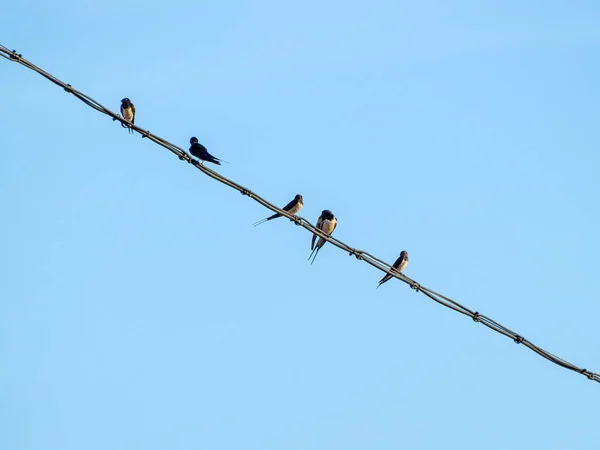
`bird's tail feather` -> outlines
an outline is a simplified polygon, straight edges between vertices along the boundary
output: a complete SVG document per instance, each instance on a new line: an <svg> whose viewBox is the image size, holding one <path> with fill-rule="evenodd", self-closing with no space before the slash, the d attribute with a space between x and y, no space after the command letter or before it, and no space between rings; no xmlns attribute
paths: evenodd
<svg viewBox="0 0 600 450"><path fill-rule="evenodd" d="M379 281L378 287L390 280L392 277L391 275L387 274Z"/></svg>
<svg viewBox="0 0 600 450"><path fill-rule="evenodd" d="M258 221L253 224L253 226L257 226L265 222L276 218L282 216L278 213Z"/></svg>
<svg viewBox="0 0 600 450"><path fill-rule="evenodd" d="M316 258L321 247L317 247L313 250L314 256L312 260L311 265L315 262L314 261ZM311 255L312 257L312 252ZM309 259L310 261L310 256Z"/></svg>

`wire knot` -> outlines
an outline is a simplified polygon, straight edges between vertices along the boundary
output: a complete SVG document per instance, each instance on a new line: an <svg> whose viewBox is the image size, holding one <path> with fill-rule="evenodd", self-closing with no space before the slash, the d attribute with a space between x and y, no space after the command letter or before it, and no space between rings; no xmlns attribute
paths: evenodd
<svg viewBox="0 0 600 450"><path fill-rule="evenodd" d="M361 250L355 249L351 249L353 250L349 252L349 256L354 256L359 260L363 260L363 253L365 253Z"/></svg>
<svg viewBox="0 0 600 450"><path fill-rule="evenodd" d="M413 282L410 287L416 291L417 292L419 292L421 287L419 283L415 282Z"/></svg>
<svg viewBox="0 0 600 450"><path fill-rule="evenodd" d="M514 342L518 344L521 344L523 342L524 338L521 336L517 334L514 339Z"/></svg>
<svg viewBox="0 0 600 450"><path fill-rule="evenodd" d="M10 58L16 61L19 61L21 59L22 55L17 53L16 50L13 50L10 56Z"/></svg>
<svg viewBox="0 0 600 450"><path fill-rule="evenodd" d="M480 313L476 311L473 315L472 319L476 322L480 322Z"/></svg>

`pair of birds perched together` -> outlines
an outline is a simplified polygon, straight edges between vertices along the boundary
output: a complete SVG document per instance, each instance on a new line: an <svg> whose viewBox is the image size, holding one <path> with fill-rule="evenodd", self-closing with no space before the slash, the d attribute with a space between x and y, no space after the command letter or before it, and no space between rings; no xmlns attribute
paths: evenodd
<svg viewBox="0 0 600 450"><path fill-rule="evenodd" d="M317 221L315 226L320 230L327 235L331 235L337 226L337 220L330 210L323 210ZM295 198L281 209L292 215L298 213L303 206L303 197L299 194L294 197ZM316 244L317 235L313 234L311 242L311 254L309 260L313 257L311 264L313 263L319 251L327 241L321 236ZM406 267L408 263L408 253L403 250L398 258L393 265L395 271L401 273ZM263 223L282 216L279 212L274 214L255 223L254 227ZM386 274L379 282L377 288L382 284L393 278L391 274Z"/></svg>
<svg viewBox="0 0 600 450"><path fill-rule="evenodd" d="M323 210L316 223L316 227L324 233L328 235L332 234L337 225L337 220L330 210ZM299 194L294 197L295 198L281 209L294 216L303 207L303 197ZM311 264L313 263L319 251L327 241L322 237L315 243L317 239L317 235L313 234L311 242L311 249L312 251L308 259L312 260ZM253 224L255 226L259 225L265 222L282 216L279 212L272 215Z"/></svg>
<svg viewBox="0 0 600 450"><path fill-rule="evenodd" d="M191 146L189 150L192 155L203 161L208 161L221 166L221 160L211 155L203 145L201 145L196 137L191 137L190 142ZM337 220L330 210L323 210L316 223L316 227L327 235L331 235L337 226ZM135 121L135 107L129 98L122 99L120 109L123 119L133 125ZM297 194L294 199L281 209L294 216L303 207L303 200L302 196ZM313 235L311 242L311 253L309 257L313 264L319 251L327 241L322 236L314 245L318 235ZM406 251L402 251L392 267L397 271L401 273L408 264L408 255ZM272 215L255 223L254 226L282 216L279 212ZM379 282L378 287L393 277L387 273ZM123 127L129 128L129 132L133 133L132 128L122 123Z"/></svg>
<svg viewBox="0 0 600 450"><path fill-rule="evenodd" d="M192 155L203 161L208 161L221 166L221 160L211 155L203 145L199 143L197 137L191 137L190 142L191 146L189 150ZM120 111L123 119L133 125L135 122L135 115L136 111L134 105L128 97L121 100ZM127 125L128 124L121 123L122 127L128 128L130 133L133 133L132 127Z"/></svg>

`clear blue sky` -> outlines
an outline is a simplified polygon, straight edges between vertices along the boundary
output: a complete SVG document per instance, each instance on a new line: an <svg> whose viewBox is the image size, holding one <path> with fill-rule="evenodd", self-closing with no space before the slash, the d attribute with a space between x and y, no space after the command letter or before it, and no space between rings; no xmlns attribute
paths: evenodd
<svg viewBox="0 0 600 450"><path fill-rule="evenodd" d="M393 280L375 291L381 273L327 244L311 267L307 261L311 235L282 219L254 228L250 225L270 213L261 206L210 179L152 143L128 132L26 68L0 59L0 205L0 448L4 450L321 449L598 449L600 385L565 370ZM339 218L335 236L392 263L403 248L411 255L406 275L491 317L552 352L592 371L600 371L599 237L600 5L597 1L307 1L293 4L277 1L32 1L4 4L0 43L115 110L126 95L137 106L137 124L187 149L193 134L215 155L231 162L217 170L282 206L300 192L306 201L301 215L313 221L327 207Z"/></svg>

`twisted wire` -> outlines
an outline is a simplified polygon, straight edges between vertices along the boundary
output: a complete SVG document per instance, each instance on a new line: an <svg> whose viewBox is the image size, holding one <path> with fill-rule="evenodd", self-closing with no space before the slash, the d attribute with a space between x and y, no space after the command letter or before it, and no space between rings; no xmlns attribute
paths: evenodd
<svg viewBox="0 0 600 450"><path fill-rule="evenodd" d="M15 51L0 44L0 57L22 65L36 72L74 96L90 107L129 127L135 132L172 152L181 160L187 162L208 176L240 192L273 212L278 213L311 233L315 234L343 251L407 284L414 290L422 293L434 301L448 308L467 316L490 329L511 339L518 344L522 344L534 352L557 365L585 376L589 379L600 383L600 374L588 371L573 364L545 350L529 341L522 336L477 311L474 312L459 303L420 284L405 275L394 270L390 264L365 251L354 248L339 240L322 232L303 217L291 214L281 209L245 187L227 178L205 166L193 158L183 149L125 120L118 114L108 109L97 101L67 84L28 61Z"/></svg>

